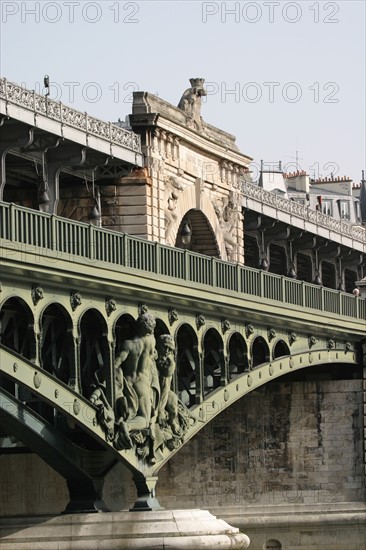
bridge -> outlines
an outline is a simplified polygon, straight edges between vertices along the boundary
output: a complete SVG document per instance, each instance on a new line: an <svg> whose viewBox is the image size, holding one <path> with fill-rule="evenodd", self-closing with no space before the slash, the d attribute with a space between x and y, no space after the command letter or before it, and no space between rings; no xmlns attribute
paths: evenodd
<svg viewBox="0 0 366 550"><path fill-rule="evenodd" d="M103 498L103 483L108 473L119 461L132 472L138 499L130 504L133 511L160 511L158 478L160 470L189 444L191 439L239 400L272 382L309 369L331 379L333 372L353 373L364 364L366 298L246 265L230 257L227 235L202 194L202 179L182 190L169 180L172 189L182 195L177 217L165 218L169 231L159 241L152 238L161 228L141 236L57 215L60 180L51 178L46 181L50 210L30 208L21 202L0 201L1 275L1 432L23 443L65 478L70 496L65 513L108 511ZM19 195L15 183L21 171L14 157L26 162L31 189L30 163L47 163L47 150L32 149L30 142L14 142L18 130L50 140L59 135L71 146L86 149L85 158L94 159L86 172L62 158L53 174L65 170L68 185L78 186L75 179L99 182L101 195L110 184L105 171L96 167L102 155L117 168L114 177L123 178L129 187L147 188L140 142L129 130L120 129L120 136L130 140L122 146L108 124L93 133L91 119L71 123L62 105L39 99L32 92L14 90L4 79L1 83L2 111L2 186L5 198ZM189 211L191 229L206 228L201 220L217 221L216 255L200 254L198 246L182 246L182 226ZM352 229L342 223L334 240L345 248L354 246L362 261L365 231ZM243 181L245 207L257 212L249 197L252 187ZM244 232L235 216L236 238ZM326 224L323 219L308 219L305 224ZM207 127L208 139L214 149L212 128ZM177 239L176 246L170 245L172 226ZM211 243L211 233L206 233L205 246ZM7 154L13 157L7 168ZM259 201L265 209L263 197L255 198ZM318 231L306 225L306 232ZM179 133L189 132L179 125Z"/></svg>

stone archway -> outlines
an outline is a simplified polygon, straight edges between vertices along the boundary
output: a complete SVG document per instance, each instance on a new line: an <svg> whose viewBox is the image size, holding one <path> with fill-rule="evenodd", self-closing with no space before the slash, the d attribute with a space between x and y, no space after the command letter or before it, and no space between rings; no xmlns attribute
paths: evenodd
<svg viewBox="0 0 366 550"><path fill-rule="evenodd" d="M176 177L168 176L165 181L165 237L166 243L172 246L182 247L180 234L184 221L188 219L190 224L194 224L192 235L192 246L183 248L225 260L243 262L243 240L242 219L239 194L231 191L224 193L204 192L204 187L201 179L197 178L194 185L188 185Z"/></svg>
<svg viewBox="0 0 366 550"><path fill-rule="evenodd" d="M195 252L218 258L220 258L220 252L216 237L209 221L203 212L195 209L190 209L184 216L178 228L175 246L179 248L183 248ZM183 244L181 235L182 227L186 221L188 221L192 234L190 243L186 245Z"/></svg>

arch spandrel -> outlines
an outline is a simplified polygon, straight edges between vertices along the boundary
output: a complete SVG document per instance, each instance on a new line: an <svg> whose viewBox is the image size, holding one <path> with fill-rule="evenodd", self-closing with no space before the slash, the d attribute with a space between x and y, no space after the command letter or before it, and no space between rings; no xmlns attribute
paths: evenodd
<svg viewBox="0 0 366 550"><path fill-rule="evenodd" d="M175 180L169 177L166 186L166 199L167 207L165 212L166 228L166 243L176 247L179 240L179 231L183 220L191 210L200 211L207 221L218 248L218 257L224 260L228 260L223 231L220 225L219 219L210 193L202 187L198 178L195 185L188 185L184 188L180 188L178 183L174 184L178 187L176 188L168 181Z"/></svg>

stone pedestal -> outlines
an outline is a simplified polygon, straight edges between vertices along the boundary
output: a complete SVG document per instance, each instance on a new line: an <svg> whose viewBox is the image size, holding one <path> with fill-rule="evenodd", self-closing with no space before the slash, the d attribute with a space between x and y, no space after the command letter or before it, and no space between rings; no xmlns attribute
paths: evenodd
<svg viewBox="0 0 366 550"><path fill-rule="evenodd" d="M1 550L125 550L132 549L136 550L191 549L198 550L202 548L209 549L217 548L221 549L240 550L248 548L250 542L248 537L235 528L204 510L176 510L172 511L146 512L133 513L127 512L92 514L63 515L54 517L46 516L14 518L1 518L0 541Z"/></svg>

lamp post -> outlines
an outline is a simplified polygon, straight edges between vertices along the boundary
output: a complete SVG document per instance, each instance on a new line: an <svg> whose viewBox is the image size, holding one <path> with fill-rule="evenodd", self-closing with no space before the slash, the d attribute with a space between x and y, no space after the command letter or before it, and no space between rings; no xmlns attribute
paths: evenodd
<svg viewBox="0 0 366 550"><path fill-rule="evenodd" d="M192 231L188 218L183 220L183 225L181 231L181 235L182 243L185 245L189 245L191 241Z"/></svg>

